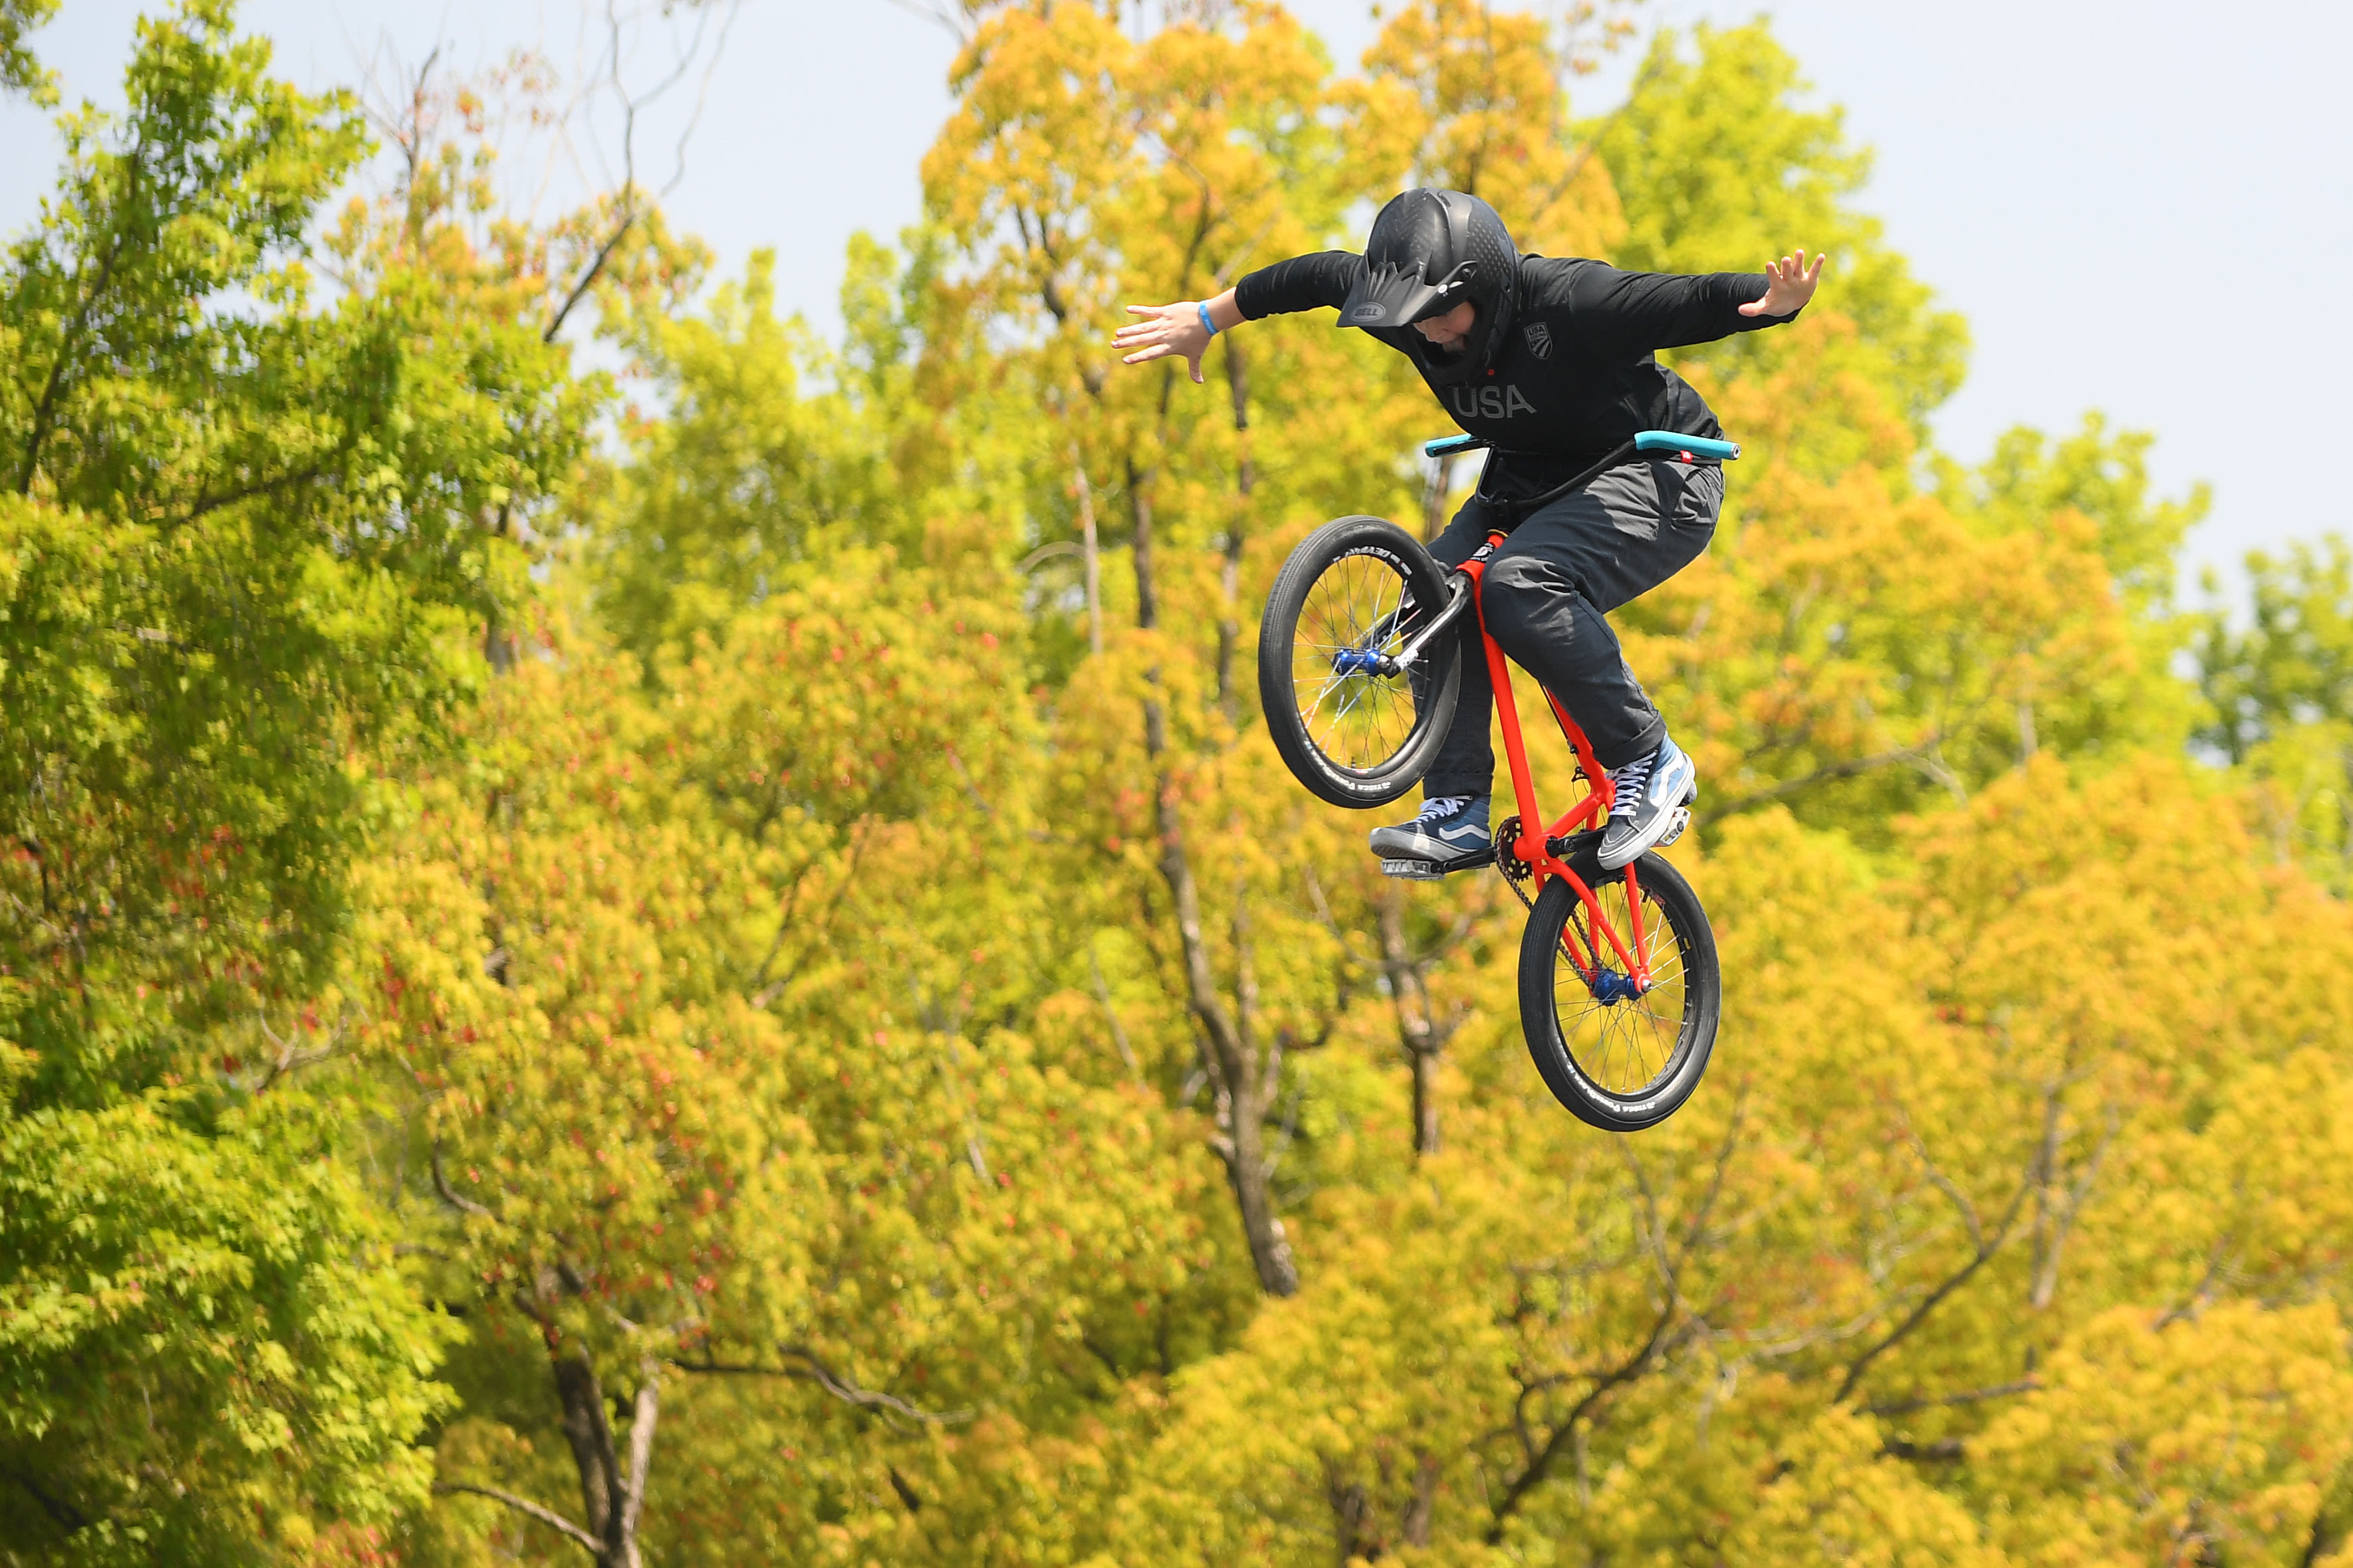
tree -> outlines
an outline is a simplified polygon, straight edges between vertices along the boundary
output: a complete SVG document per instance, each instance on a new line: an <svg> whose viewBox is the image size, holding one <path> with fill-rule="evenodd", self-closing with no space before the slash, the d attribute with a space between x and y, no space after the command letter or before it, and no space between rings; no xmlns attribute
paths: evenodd
<svg viewBox="0 0 2353 1568"><path fill-rule="evenodd" d="M2353 556L2341 535L2329 534L2316 545L2296 542L2284 559L2252 552L2244 563L2253 600L2246 624L2219 608L2196 616L2193 645L2200 689L2211 715L2198 738L2262 781L2251 804L2262 836L2282 859L2295 859L2340 894L2353 887ZM2211 574L2205 585L2210 598L2219 591Z"/></svg>
<svg viewBox="0 0 2353 1568"><path fill-rule="evenodd" d="M792 339L777 330L756 283L662 340L692 347L659 366L679 412L627 485L636 541L716 540L748 522L779 545L748 581L718 557L697 601L679 595L651 679L562 627L486 700L463 771L417 777L412 818L381 862L353 981L382 997L369 1038L375 1058L404 1089L394 1166L438 1298L461 1308L477 1338L451 1368L470 1413L440 1438L440 1481L467 1532L634 1563L649 1550L730 1559L748 1538L795 1556L850 1548L950 1552L1012 1502L988 1478L1050 1448L1100 1465L1129 1379L1160 1374L1222 1340L1235 1310L1231 1237L1198 1141L1113 1058L1039 1009L1039 976L1058 968L1045 888L1021 868L1045 830L1023 681L1027 632L994 563L945 535L926 562L859 537L854 520L798 523L738 481L784 444L744 449L697 412L760 408L780 437L841 405L791 394ZM607 583L650 582L617 547ZM769 402L726 400L741 386L770 387ZM622 627L640 600L612 597Z"/></svg>
<svg viewBox="0 0 2353 1568"><path fill-rule="evenodd" d="M1695 58L1685 54L1683 37L1665 29L1656 37L1627 105L1589 133L1620 191L1626 228L1609 258L1629 268L1672 271L1751 270L1799 243L1833 258L1835 286L1808 318L1845 317L1858 328L1841 346L1840 364L1867 380L1920 437L1928 415L1957 388L1966 366L1967 333L1956 314L1933 308L1928 290L1884 240L1883 226L1851 201L1869 174L1869 153L1845 144L1839 110L1803 103L1798 64L1760 23L1736 29L1695 28ZM1676 355L1676 363L1770 365L1791 347L1785 334L1756 332Z"/></svg>
<svg viewBox="0 0 2353 1568"><path fill-rule="evenodd" d="M37 28L57 10L57 0L0 0L0 89L20 92L41 103L54 100L54 86L26 43L23 35Z"/></svg>
<svg viewBox="0 0 2353 1568"><path fill-rule="evenodd" d="M29 1552L226 1561L301 1548L315 1529L380 1527L422 1496L428 1471L413 1443L447 1394L427 1378L450 1327L401 1282L387 1227L343 1160L364 1094L347 1079L298 1076L338 1054L352 1021L321 999L351 914L345 876L375 798L361 753L427 743L470 676L449 634L514 592L523 563L484 523L503 507L533 504L578 451L585 407L560 354L459 311L414 270L385 268L329 304L316 300L304 229L364 147L347 99L305 97L269 76L267 45L234 37L227 5L200 0L141 28L119 123L86 108L64 119L68 163L40 229L16 241L0 275L8 374L0 383L0 778L11 849L0 870L0 1036L8 1104L0 1131L0 1334L8 1347L0 1440L0 1532Z"/></svg>

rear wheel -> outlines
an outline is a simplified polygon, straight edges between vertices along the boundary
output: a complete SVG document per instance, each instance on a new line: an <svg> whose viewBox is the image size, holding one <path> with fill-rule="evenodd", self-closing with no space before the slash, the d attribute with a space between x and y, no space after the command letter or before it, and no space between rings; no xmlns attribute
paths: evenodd
<svg viewBox="0 0 2353 1568"><path fill-rule="evenodd" d="M1308 536L1285 562L1268 597L1261 628L1259 674L1262 708L1271 738L1292 773L1314 794L1331 804L1363 808L1380 806L1406 794L1434 762L1457 703L1461 641L1451 630L1436 638L1410 671L1383 671L1378 661L1398 654L1432 614L1448 603L1452 585L1417 539L1385 519L1359 516L1337 519Z"/></svg>
<svg viewBox="0 0 2353 1568"><path fill-rule="evenodd" d="M1524 1032L1536 1067L1554 1095L1584 1121L1609 1131L1635 1131L1656 1125L1682 1106L1697 1086L1712 1053L1720 1014L1721 981L1713 933L1694 891L1673 867L1653 853L1634 863L1641 907L1640 954L1648 965L1650 984L1637 995L1625 962L1566 878L1551 877L1535 900L1524 937L1518 974ZM1591 889L1601 915L1630 955L1636 952L1627 881L1621 871Z"/></svg>

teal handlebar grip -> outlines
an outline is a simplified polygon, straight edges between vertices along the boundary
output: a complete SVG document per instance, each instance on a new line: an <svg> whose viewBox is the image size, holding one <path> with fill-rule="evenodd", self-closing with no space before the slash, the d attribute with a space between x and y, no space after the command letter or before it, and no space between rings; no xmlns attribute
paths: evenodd
<svg viewBox="0 0 2353 1568"><path fill-rule="evenodd" d="M1695 437L1669 431L1652 430L1639 433L1634 438L1635 450L1641 454L1665 453L1688 453L1692 458L1721 461L1736 459L1740 455L1740 446L1731 441Z"/></svg>
<svg viewBox="0 0 2353 1568"><path fill-rule="evenodd" d="M1440 458L1482 447L1489 445L1484 439L1466 434L1436 438L1426 442L1423 447L1424 456L1430 458Z"/></svg>

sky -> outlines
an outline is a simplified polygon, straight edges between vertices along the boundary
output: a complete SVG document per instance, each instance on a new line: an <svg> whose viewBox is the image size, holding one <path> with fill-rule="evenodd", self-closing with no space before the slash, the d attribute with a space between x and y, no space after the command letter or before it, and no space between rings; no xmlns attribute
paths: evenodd
<svg viewBox="0 0 2353 1568"><path fill-rule="evenodd" d="M1851 138L1875 150L1874 176L1861 199L1945 302L1968 316L1975 345L1969 381L1936 420L1938 444L1965 461L1979 460L2012 425L2070 431L2088 409L2158 437L2151 464L2161 492L2213 485L2212 518L2191 536L2185 575L2215 565L2231 584L2243 553L2353 527L2337 487L2308 479L2353 444L2353 319L2342 270L2353 239L2346 167L2353 153L2353 103L2338 63L2353 54L2353 6L2343 0L2255 0L2230 8L2182 0L1786 0L1769 7L1715 0L1649 0L1635 14L1643 30L1768 16L1823 101L1842 105ZM919 216L918 163L946 114L955 39L913 0L741 0L706 79L692 75L649 114L641 160L659 184L682 170L667 203L678 226L708 239L732 271L756 245L775 247L780 303L832 330L845 242L859 228L891 237ZM477 71L529 44L575 81L590 73L597 41L579 0L244 0L241 24L275 40L280 68L307 86L350 83L439 47L444 67ZM33 42L74 98L116 100L139 0L69 0ZM41 113L0 103L0 229L14 233L36 217L58 145ZM1377 26L1365 0L1292 0L1293 8L1351 69ZM1604 111L1622 94L1632 59L1624 57L1577 87L1577 111ZM633 79L650 80L670 44L656 31L637 40ZM681 165L670 154L699 101Z"/></svg>

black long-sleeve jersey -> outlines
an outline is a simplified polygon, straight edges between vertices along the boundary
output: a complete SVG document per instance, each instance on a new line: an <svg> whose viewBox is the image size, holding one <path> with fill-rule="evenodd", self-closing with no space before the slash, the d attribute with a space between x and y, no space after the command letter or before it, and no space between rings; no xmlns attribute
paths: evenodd
<svg viewBox="0 0 2353 1568"><path fill-rule="evenodd" d="M1741 315L1736 307L1763 298L1771 281L1763 274L1723 273L1690 276L1627 272L1597 260L1523 256L1514 313L1486 370L1466 384L1430 386L1463 430L1494 443L1505 460L1490 463L1488 484L1501 495L1528 494L1566 479L1642 429L1662 429L1710 438L1722 436L1721 426L1699 393L1653 357L1656 350L1697 344L1795 319ZM1293 258L1249 273L1236 285L1237 302L1245 319L1342 305L1365 271L1361 255L1332 250ZM1410 357L1409 327L1364 330Z"/></svg>

